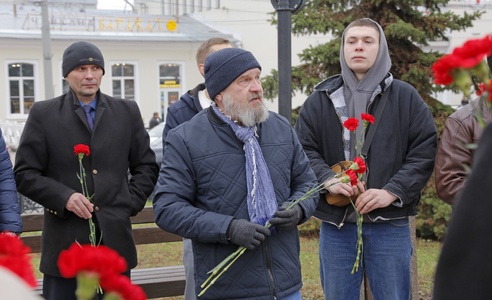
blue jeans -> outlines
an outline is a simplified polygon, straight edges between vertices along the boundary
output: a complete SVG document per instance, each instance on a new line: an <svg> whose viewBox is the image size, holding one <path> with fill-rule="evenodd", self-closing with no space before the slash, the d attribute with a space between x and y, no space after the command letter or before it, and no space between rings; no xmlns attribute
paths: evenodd
<svg viewBox="0 0 492 300"><path fill-rule="evenodd" d="M278 300L302 300L302 298L300 290L297 291L293 293L291 293L291 294L281 298L278 298Z"/></svg>
<svg viewBox="0 0 492 300"><path fill-rule="evenodd" d="M362 223L363 247L358 272L351 273L356 257L357 227L356 223L345 223L339 230L336 226L322 221L320 236L319 251L320 261L320 277L326 300L360 300L360 289L365 271L369 282L371 291L374 299L381 300L409 300L411 296L411 261L412 249L408 218L382 223Z"/></svg>

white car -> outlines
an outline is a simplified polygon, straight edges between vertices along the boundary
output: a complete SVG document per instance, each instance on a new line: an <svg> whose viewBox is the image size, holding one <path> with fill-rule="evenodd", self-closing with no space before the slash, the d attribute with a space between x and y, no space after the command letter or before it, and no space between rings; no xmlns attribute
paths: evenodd
<svg viewBox="0 0 492 300"><path fill-rule="evenodd" d="M157 125L148 131L148 132L150 139L150 146L153 151L154 151L156 158L156 162L160 165L162 161L162 157L163 153L162 152L163 148L162 141L162 137L163 131L165 124L166 123L162 122Z"/></svg>

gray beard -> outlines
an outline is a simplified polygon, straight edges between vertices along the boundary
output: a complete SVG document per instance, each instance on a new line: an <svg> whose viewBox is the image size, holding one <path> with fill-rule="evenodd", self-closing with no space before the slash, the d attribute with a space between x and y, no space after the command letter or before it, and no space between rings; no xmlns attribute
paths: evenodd
<svg viewBox="0 0 492 300"><path fill-rule="evenodd" d="M239 101L234 100L233 96L224 93L222 102L224 106L224 114L230 116L233 121L239 121L242 126L251 127L263 122L267 120L269 116L269 113L267 108L262 101L253 108L252 108L247 104L245 105ZM259 95L254 95L255 98Z"/></svg>

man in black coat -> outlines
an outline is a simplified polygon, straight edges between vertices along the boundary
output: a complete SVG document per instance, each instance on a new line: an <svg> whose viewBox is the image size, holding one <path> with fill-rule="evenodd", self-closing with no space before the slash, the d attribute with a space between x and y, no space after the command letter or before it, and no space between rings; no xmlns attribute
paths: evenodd
<svg viewBox="0 0 492 300"><path fill-rule="evenodd" d="M88 218L92 218L96 226L97 242L115 250L126 259L128 265L127 276L137 264L136 250L131 231L130 217L142 210L157 180L158 170L154 154L149 145L149 137L141 120L141 114L135 101L114 98L100 92L99 88L104 71L104 59L98 47L86 42L78 42L69 46L64 52L62 65L63 75L71 86L68 93L52 99L35 103L31 109L17 150L14 170L18 191L45 207L40 270L44 274L43 295L46 299L75 299L76 280L61 278L57 263L59 253L74 243L89 244L89 232ZM83 194L78 176L79 166L78 157L73 153L76 144L89 145L90 155L84 157L82 161L87 174L88 195L94 195L90 201Z"/></svg>

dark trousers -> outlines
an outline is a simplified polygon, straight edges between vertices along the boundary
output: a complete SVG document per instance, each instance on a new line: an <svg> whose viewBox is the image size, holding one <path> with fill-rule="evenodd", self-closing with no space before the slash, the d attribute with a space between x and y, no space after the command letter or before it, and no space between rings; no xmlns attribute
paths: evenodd
<svg viewBox="0 0 492 300"><path fill-rule="evenodd" d="M48 275L44 274L43 283L43 295L44 299L49 300L77 300L75 293L77 286L76 278L66 278ZM102 300L104 295L102 294L96 294L93 300ZM130 271L127 272L122 274L130 278Z"/></svg>

